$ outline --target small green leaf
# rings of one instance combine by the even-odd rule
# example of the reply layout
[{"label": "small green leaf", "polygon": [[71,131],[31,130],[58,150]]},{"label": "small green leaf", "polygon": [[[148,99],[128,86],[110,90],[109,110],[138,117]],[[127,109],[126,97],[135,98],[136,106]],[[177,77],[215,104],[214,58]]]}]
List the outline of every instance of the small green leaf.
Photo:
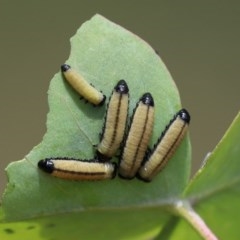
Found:
[{"label": "small green leaf", "polygon": [[[211,154],[207,161],[205,166],[201,169],[199,171],[196,176],[191,182],[185,193],[186,198],[194,205],[197,211],[216,235],[221,239],[239,239],[240,233],[239,224],[240,226],[240,216],[239,212],[240,206],[240,149],[239,145],[240,139],[240,115],[239,113],[222,139]],[[172,239],[179,239],[180,235],[184,240],[184,236],[193,239],[198,239],[193,237],[187,229],[190,228],[182,221],[177,230],[176,228],[176,238]]]},{"label": "small green leaf", "polygon": [[[161,207],[169,204],[174,199],[180,196],[188,181],[190,166],[190,149],[189,138],[185,139],[168,165],[151,183],[145,183],[138,180],[127,181],[117,178],[113,180],[93,182],[82,182],[70,181],[54,178],[40,171],[37,167],[38,160],[48,157],[74,157],[84,159],[91,159],[94,155],[94,145],[99,142],[99,134],[102,128],[106,106],[94,108],[80,99],[77,93],[66,83],[59,71],[51,81],[49,92],[49,101],[50,111],[47,118],[47,131],[42,142],[31,151],[23,160],[10,164],[7,168],[9,182],[2,200],[5,221],[17,221],[25,219],[32,219],[20,224],[27,226],[33,222],[37,222],[39,230],[42,235],[47,235],[51,232],[46,229],[47,224],[52,224],[51,233],[59,237],[58,239],[65,239],[64,230],[71,233],[67,239],[76,239],[74,234],[85,236],[85,239],[92,239],[100,234],[96,229],[101,229],[101,234],[115,237],[123,235],[125,240],[135,235],[140,239],[138,234],[149,232],[148,236],[153,236],[169,216],[165,213],[160,212]],[[173,116],[181,107],[178,91],[167,69],[155,51],[145,42],[135,35],[97,14],[91,20],[84,23],[71,40],[71,53],[69,58],[66,62],[78,71],[98,89],[102,90],[106,96],[110,96],[113,88],[118,80],[123,79],[127,81],[130,91],[130,105],[129,110],[130,116],[141,95],[146,92],[151,92],[155,102],[155,119],[154,130],[151,142],[152,146]],[[130,225],[132,229],[125,229]]]},{"label": "small green leaf", "polygon": [[224,136],[218,144],[214,150],[208,158],[205,165],[199,170],[195,178],[191,182],[186,192],[186,196],[192,200],[190,201],[198,202],[203,199],[213,196],[216,194],[221,193],[230,188],[239,187],[240,179],[240,163],[239,165],[240,148],[238,143],[240,142],[240,115],[239,113],[229,128]]}]

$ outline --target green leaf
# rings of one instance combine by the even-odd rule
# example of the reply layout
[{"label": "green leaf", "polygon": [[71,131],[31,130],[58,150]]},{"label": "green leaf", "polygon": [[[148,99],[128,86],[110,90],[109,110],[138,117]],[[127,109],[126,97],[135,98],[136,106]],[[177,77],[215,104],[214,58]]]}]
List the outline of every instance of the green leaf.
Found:
[{"label": "green leaf", "polygon": [[[168,216],[157,209],[151,208],[153,209],[142,210],[138,209],[118,210],[90,210],[81,212],[81,213],[72,211],[72,213],[59,215],[57,212],[55,216],[49,216],[41,218],[13,223],[8,223],[0,224],[0,238],[6,240],[12,240],[27,239],[31,240],[50,239],[67,239],[71,240],[78,239],[80,235],[84,239],[97,239],[101,240],[110,239],[128,239],[135,240],[148,239],[156,235],[160,228],[158,227],[167,220]],[[152,217],[156,214],[160,216],[157,218]]]},{"label": "green leaf", "polygon": [[[38,160],[48,157],[74,157],[84,159],[91,159],[94,155],[94,145],[99,142],[99,134],[102,128],[106,106],[94,108],[80,99],[78,95],[65,81],[59,71],[52,79],[49,89],[49,103],[50,111],[47,117],[47,131],[42,142],[31,151],[23,160],[11,164],[6,168],[9,182],[2,200],[2,205],[5,221],[26,221],[17,223],[5,223],[0,227],[10,228],[14,232],[25,231],[33,225],[37,227],[28,231],[34,234],[34,239],[38,239],[36,231],[45,236],[58,236],[58,239],[67,239],[63,232],[68,231],[68,239],[76,239],[75,236],[80,235],[88,239],[95,239],[96,235],[101,239],[105,236],[112,236],[116,239],[135,239],[142,239],[139,234],[147,233],[143,238],[154,236],[169,216],[160,209],[180,196],[188,181],[190,166],[190,149],[189,138],[185,139],[165,169],[150,183],[145,183],[138,180],[127,181],[119,178],[107,181],[89,182],[82,182],[70,181],[54,178],[40,171],[37,167]],[[130,116],[138,100],[144,92],[151,92],[154,98],[156,109],[154,130],[150,145],[154,144],[169,121],[181,107],[178,91],[168,71],[160,58],[148,44],[135,35],[99,15],[95,15],[91,20],[84,23],[71,40],[71,53],[69,58],[66,62],[79,71],[90,82],[98,89],[102,90],[106,96],[110,96],[113,88],[118,80],[123,79],[127,81],[130,91],[130,105],[129,110]],[[0,235],[5,237],[12,234],[3,230]],[[33,240],[33,234],[28,238]]]},{"label": "green leaf", "polygon": [[[240,149],[239,145],[240,139],[240,115],[239,113],[222,139],[211,154],[207,161],[205,166],[200,170],[190,184],[186,191],[185,196],[194,206],[197,211],[216,235],[221,239],[239,239],[240,233],[239,224],[240,226],[240,216],[239,212],[240,206]],[[176,229],[173,239],[200,239],[196,235],[183,220],[181,221]]]}]

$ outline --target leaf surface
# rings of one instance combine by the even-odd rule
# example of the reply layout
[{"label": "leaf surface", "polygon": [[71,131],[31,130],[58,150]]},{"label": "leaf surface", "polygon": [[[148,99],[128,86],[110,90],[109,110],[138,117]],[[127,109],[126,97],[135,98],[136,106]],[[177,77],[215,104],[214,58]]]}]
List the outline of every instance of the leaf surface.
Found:
[{"label": "leaf surface", "polygon": [[[102,233],[109,234],[116,237],[116,233],[120,234],[118,228],[121,223],[124,227],[134,222],[134,226],[129,233],[132,237],[134,232],[141,229],[152,233],[161,228],[162,216],[164,220],[168,217],[166,213],[155,215],[164,206],[180,196],[188,181],[190,166],[190,146],[188,136],[183,142],[165,169],[150,183],[146,183],[136,180],[127,181],[119,178],[107,181],[82,182],[70,181],[54,178],[40,171],[37,167],[38,160],[50,157],[74,157],[82,159],[92,159],[95,151],[93,146],[99,142],[99,135],[103,125],[106,106],[95,108],[79,99],[79,95],[66,83],[59,70],[51,81],[48,93],[49,104],[50,110],[47,117],[47,131],[42,142],[31,151],[23,160],[12,163],[7,168],[7,173],[9,180],[2,202],[3,216],[4,221],[20,221],[26,219],[26,222],[18,223],[19,228],[36,223],[40,232],[44,233],[47,224],[60,227],[52,227],[50,231],[61,236],[57,239],[66,239],[62,233],[65,228],[72,227],[70,234],[90,234],[87,239],[94,239],[93,235],[98,233],[93,231],[93,226],[101,228]],[[118,80],[123,79],[127,81],[130,91],[130,100],[129,113],[130,117],[138,100],[144,92],[149,92],[153,95],[155,103],[155,121],[153,134],[150,145],[153,146],[169,121],[181,107],[178,91],[168,71],[160,58],[148,44],[130,32],[99,15],[95,15],[92,19],[84,23],[71,40],[71,52],[69,58],[66,62],[78,71],[91,83],[109,97]],[[127,240],[127,231],[122,233]],[[73,235],[67,239],[75,239]],[[130,212],[134,211],[133,216]]]}]

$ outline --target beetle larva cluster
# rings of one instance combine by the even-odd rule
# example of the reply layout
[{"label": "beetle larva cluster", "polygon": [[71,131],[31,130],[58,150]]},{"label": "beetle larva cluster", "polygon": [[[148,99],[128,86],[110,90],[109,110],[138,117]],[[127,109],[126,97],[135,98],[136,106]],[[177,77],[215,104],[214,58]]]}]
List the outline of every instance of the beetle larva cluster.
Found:
[{"label": "beetle larva cluster", "polygon": [[[96,154],[91,160],[84,160],[66,157],[50,157],[43,159],[38,162],[38,167],[45,172],[53,176],[60,178],[74,180],[96,180],[113,179],[118,171],[120,178],[129,179],[136,177],[146,182],[150,182],[165,166],[174,154],[186,134],[190,120],[190,116],[187,110],[182,109],[175,114],[166,127],[152,149],[148,151],[148,145],[151,137],[154,124],[154,100],[152,95],[148,92],[143,94],[138,101],[131,117],[129,127],[127,127],[129,96],[129,89],[125,80],[120,80],[115,86],[109,99],[103,125],[99,143],[96,149]],[[62,64],[61,69],[64,77],[69,83],[82,97],[95,106],[101,106],[105,103],[106,96],[86,81],[77,71],[73,69],[67,64]],[[118,151],[120,152],[119,157],[119,163],[111,162],[112,157],[116,156]]]}]

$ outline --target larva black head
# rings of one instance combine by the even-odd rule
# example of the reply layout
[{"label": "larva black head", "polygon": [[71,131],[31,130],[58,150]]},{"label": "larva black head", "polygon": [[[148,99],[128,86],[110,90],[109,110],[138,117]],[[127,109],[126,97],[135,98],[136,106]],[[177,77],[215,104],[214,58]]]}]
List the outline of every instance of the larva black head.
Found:
[{"label": "larva black head", "polygon": [[38,167],[45,172],[50,173],[52,173],[54,170],[54,166],[53,162],[49,159],[43,159],[45,160],[40,160],[38,163]]},{"label": "larva black head", "polygon": [[145,105],[154,106],[154,101],[152,95],[150,93],[147,93],[143,94],[143,95],[140,99],[140,101],[144,103]]},{"label": "larva black head", "polygon": [[64,72],[65,72],[71,68],[69,65],[65,64],[61,65],[61,71]]},{"label": "larva black head", "polygon": [[191,119],[190,115],[186,109],[182,109],[178,112],[177,116],[178,116],[185,122],[189,124],[190,123],[190,119]]},{"label": "larva black head", "polygon": [[126,81],[122,79],[123,80],[120,80],[117,84],[114,89],[117,91],[115,92],[127,94],[129,91],[128,85],[127,85]]}]

